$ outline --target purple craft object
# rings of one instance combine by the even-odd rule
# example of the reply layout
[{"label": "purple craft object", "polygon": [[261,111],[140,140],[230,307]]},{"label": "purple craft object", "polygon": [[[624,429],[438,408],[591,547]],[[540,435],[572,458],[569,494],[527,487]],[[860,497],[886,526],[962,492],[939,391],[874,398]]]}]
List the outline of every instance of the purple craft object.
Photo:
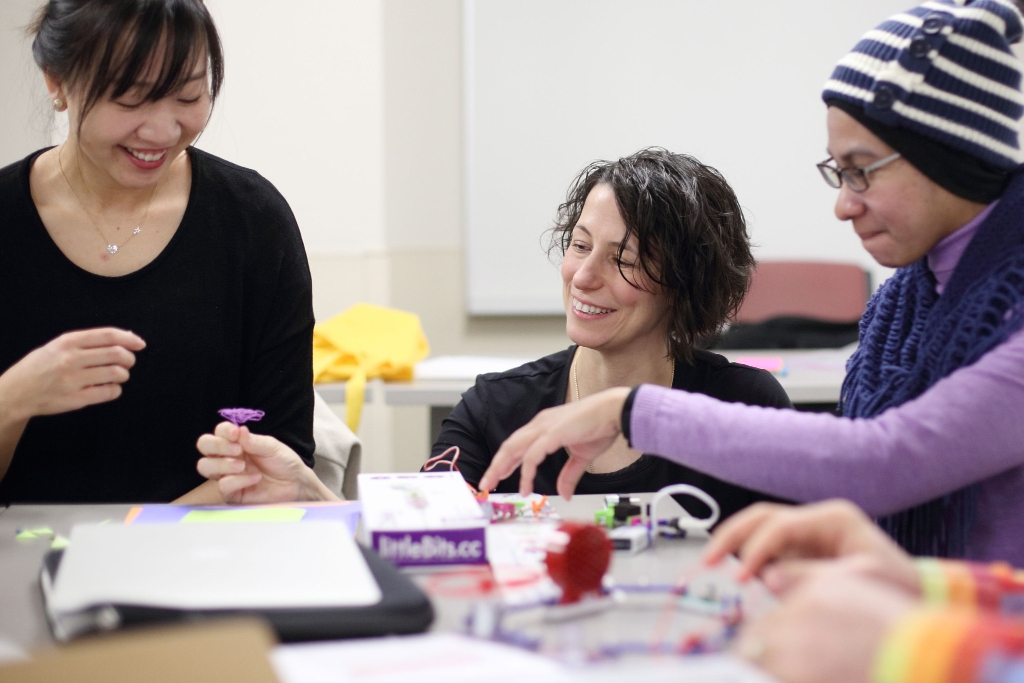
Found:
[{"label": "purple craft object", "polygon": [[242,425],[248,422],[256,422],[261,420],[265,415],[264,411],[247,408],[225,408],[218,411],[222,417],[236,425]]}]

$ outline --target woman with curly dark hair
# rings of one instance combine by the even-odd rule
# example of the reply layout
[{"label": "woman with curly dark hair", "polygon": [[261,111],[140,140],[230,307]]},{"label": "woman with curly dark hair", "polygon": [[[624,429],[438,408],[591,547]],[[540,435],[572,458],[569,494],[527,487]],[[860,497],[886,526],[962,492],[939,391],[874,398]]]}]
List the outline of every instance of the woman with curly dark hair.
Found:
[{"label": "woman with curly dark hair", "polygon": [[[481,375],[446,421],[432,452],[436,456],[452,446],[459,446],[458,470],[476,486],[502,441],[544,408],[580,400],[607,388],[646,382],[706,394],[725,401],[772,407],[791,407],[785,391],[769,373],[733,363],[703,348],[737,309],[746,292],[753,260],[742,210],[733,191],[721,174],[693,157],[653,147],[618,160],[593,162],[577,176],[559,210],[551,246],[562,253],[561,269],[567,333],[574,346],[504,373]],[[706,490],[721,505],[723,517],[765,497],[632,449],[622,440],[590,465],[577,490],[581,493],[617,493],[654,491],[671,483],[690,483]],[[562,451],[549,458],[538,472],[535,491],[555,494],[555,481],[568,455]],[[519,491],[516,474],[498,484],[498,492]],[[695,514],[706,514],[701,502],[686,502]]]},{"label": "woman with curly dark hair", "polygon": [[[604,389],[647,382],[702,393],[726,401],[773,407],[791,407],[784,390],[769,373],[733,363],[700,347],[716,334],[743,299],[753,263],[743,212],[730,186],[718,172],[691,157],[652,147],[616,161],[592,163],[577,176],[560,208],[550,247],[562,253],[561,269],[568,335],[575,344],[567,349],[503,373],[481,375],[446,420],[432,454],[436,457],[455,445],[460,451],[456,466],[470,484],[476,485],[503,440],[545,408],[577,401]],[[671,483],[692,483],[715,497],[724,517],[764,496],[633,450],[623,440],[594,463],[580,484],[580,493],[619,493],[653,491]],[[271,485],[298,475],[289,474],[255,477],[239,474],[233,458],[209,457],[200,463],[200,471],[220,480],[222,493],[249,501],[294,495],[319,496],[320,489],[303,468],[293,468],[304,482],[299,488]],[[261,457],[250,459],[246,471],[286,471],[283,462],[296,460],[272,440],[256,439],[245,451]],[[538,477],[536,490],[554,494],[557,475],[568,455],[560,452],[548,460]],[[227,442],[209,444],[209,455],[227,454]],[[518,491],[516,476],[499,484],[498,491]],[[693,500],[691,513],[707,515],[704,505]]]},{"label": "woman with curly dark hair", "polygon": [[848,363],[840,401],[841,416],[751,409],[659,387],[613,388],[581,403],[547,411],[504,443],[480,484],[486,487],[513,473],[528,492],[534,468],[547,454],[567,446],[573,455],[559,477],[558,488],[565,496],[604,448],[621,440],[724,479],[805,503],[840,496],[860,505],[909,553],[1024,565],[1024,354],[1024,157],[1019,127],[1024,115],[1024,67],[1012,49],[1024,39],[1024,14],[1010,0],[930,0],[889,18],[867,33],[838,63],[823,90],[829,158],[816,165],[824,181],[838,192],[834,215],[849,223],[864,248],[880,265],[898,269],[875,293],[861,320],[858,347]]}]

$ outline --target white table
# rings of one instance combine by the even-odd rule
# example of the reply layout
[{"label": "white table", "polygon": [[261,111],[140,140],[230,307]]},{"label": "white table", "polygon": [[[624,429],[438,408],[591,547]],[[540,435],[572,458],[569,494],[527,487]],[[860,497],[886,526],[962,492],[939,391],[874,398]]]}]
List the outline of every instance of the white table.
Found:
[{"label": "white table", "polygon": [[[532,359],[465,356],[447,356],[427,360],[417,365],[415,379],[410,382],[368,382],[366,400],[373,400],[371,391],[377,388],[387,405],[422,405],[431,408],[431,444],[435,441],[440,431],[440,423],[460,400],[463,393],[472,386],[478,373],[507,371]],[[737,350],[717,351],[733,361],[743,357],[782,357],[786,364],[785,374],[775,375],[797,408],[828,409],[838,403],[845,372],[845,363],[856,347],[852,345],[839,349],[787,350]],[[330,403],[343,403],[345,399],[345,383],[316,384],[316,389]]]},{"label": "white table", "polygon": [[[417,366],[416,379],[410,382],[383,382],[384,401],[389,405],[455,406],[461,398],[462,393],[473,385],[476,375],[485,372],[500,372],[529,361],[530,359],[503,359],[465,356],[461,357],[442,357],[425,361]],[[842,382],[845,376],[845,363],[854,349],[850,346],[841,349],[721,351],[728,359],[755,356],[783,357],[788,371],[777,377],[794,404],[829,403],[838,402]],[[317,384],[316,389],[331,403],[344,403],[344,383]],[[442,362],[453,370],[448,374],[439,371]],[[477,369],[480,371],[473,374],[462,370]],[[447,362],[452,360],[463,361],[462,365]]]}]

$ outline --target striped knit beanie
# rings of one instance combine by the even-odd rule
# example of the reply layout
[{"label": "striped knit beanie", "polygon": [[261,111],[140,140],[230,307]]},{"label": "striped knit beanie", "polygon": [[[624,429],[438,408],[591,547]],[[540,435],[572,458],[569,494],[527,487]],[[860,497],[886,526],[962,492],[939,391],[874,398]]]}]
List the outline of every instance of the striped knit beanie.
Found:
[{"label": "striped knit beanie", "polygon": [[932,0],[892,17],[869,32],[837,65],[822,94],[826,103],[847,112],[906,158],[926,176],[955,194],[975,201],[990,202],[1002,193],[1011,171],[1024,160],[1018,138],[1019,122],[1024,112],[1024,95],[1021,91],[1022,65],[1009,47],[1022,39],[1024,20],[1013,0]]}]

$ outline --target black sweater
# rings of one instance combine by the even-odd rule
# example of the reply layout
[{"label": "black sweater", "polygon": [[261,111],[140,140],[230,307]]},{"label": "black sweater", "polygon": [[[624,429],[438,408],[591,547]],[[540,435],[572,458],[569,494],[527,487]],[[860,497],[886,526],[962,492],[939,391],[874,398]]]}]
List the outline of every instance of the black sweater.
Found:
[{"label": "black sweater", "polygon": [[311,279],[298,227],[285,199],[261,175],[191,148],[192,190],[179,228],[167,246],[151,263],[128,275],[108,278],[87,272],[68,260],[48,235],[30,196],[29,171],[38,153],[0,170],[0,373],[31,351],[67,331],[111,325],[134,331],[146,341],[119,399],[68,413],[31,418],[6,475],[0,483],[0,502],[169,502],[205,481],[196,473],[196,439],[219,423],[218,408],[241,406],[263,409],[267,416],[251,430],[274,435],[312,464],[312,326]]},{"label": "black sweater", "polygon": [[[574,346],[567,349],[503,373],[480,375],[442,425],[442,430],[432,450],[433,457],[454,445],[460,449],[457,467],[468,482],[476,485],[504,440],[543,409],[564,404],[572,357],[575,350]],[[651,492],[673,483],[687,483],[703,489],[720,504],[722,519],[757,501],[778,499],[734,485],[655,456],[643,455],[639,460],[616,472],[583,475],[576,489],[577,494]],[[770,373],[727,361],[724,357],[708,351],[696,350],[693,366],[681,361],[676,363],[673,388],[705,394],[724,401],[771,407],[792,408],[786,392]],[[548,457],[538,468],[534,488],[539,493],[556,494],[556,480],[569,455],[562,449]],[[705,518],[710,512],[704,504],[686,496],[678,499],[691,514]],[[498,492],[518,492],[519,475],[517,471],[498,485]]]}]

